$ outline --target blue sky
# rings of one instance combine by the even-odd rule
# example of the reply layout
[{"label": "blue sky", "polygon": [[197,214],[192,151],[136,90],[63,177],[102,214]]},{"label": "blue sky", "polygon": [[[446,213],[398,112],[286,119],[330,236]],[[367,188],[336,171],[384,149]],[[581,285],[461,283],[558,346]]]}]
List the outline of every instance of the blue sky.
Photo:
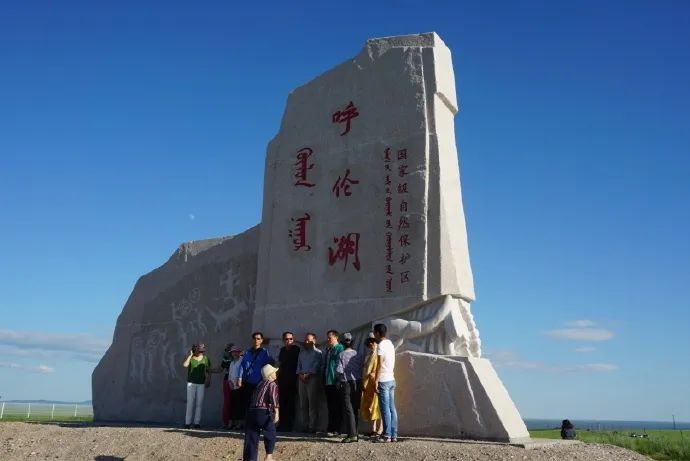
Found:
[{"label": "blue sky", "polygon": [[368,37],[437,31],[453,52],[460,111],[456,123],[471,254],[478,299],[472,306],[485,348],[524,417],[636,419],[690,420],[690,401],[687,397],[690,308],[690,4],[681,1],[569,2],[427,2],[402,1],[357,3],[287,2],[241,4],[230,2],[68,2],[8,1],[0,6],[0,239],[4,243],[0,268],[0,394],[4,398],[90,399],[90,372],[110,340],[116,319],[137,278],[163,263],[181,242],[241,232],[260,220],[265,145],[277,132],[288,91],[356,54]]}]

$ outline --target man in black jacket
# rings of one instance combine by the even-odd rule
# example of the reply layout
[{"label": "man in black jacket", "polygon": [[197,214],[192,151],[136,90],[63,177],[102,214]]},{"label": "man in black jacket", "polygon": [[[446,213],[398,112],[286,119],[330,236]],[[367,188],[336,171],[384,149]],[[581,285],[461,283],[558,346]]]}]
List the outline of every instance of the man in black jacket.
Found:
[{"label": "man in black jacket", "polygon": [[294,343],[294,334],[289,331],[285,331],[282,336],[284,346],[280,349],[278,361],[279,361],[279,369],[277,381],[279,389],[279,396],[281,416],[277,430],[281,432],[291,432],[293,428],[295,416],[295,408],[298,390],[298,377],[296,373],[300,347]]}]

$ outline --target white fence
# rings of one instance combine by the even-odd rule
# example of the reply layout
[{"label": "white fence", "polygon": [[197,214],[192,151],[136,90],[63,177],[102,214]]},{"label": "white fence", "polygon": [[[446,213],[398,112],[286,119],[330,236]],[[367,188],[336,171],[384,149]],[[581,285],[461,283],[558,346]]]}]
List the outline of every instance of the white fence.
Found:
[{"label": "white fence", "polygon": [[67,404],[33,403],[0,402],[0,420],[5,419],[10,419],[15,420],[19,419],[30,420],[67,420],[75,418],[93,418],[93,409],[92,405],[82,404]]}]

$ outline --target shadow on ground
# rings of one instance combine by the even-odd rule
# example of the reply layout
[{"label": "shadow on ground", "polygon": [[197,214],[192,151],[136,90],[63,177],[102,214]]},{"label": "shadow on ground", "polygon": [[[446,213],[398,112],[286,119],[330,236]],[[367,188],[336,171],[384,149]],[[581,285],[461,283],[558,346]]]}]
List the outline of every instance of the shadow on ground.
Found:
[{"label": "shadow on ground", "polygon": [[[190,437],[195,437],[205,439],[219,437],[227,437],[242,440],[244,439],[244,433],[240,431],[217,430],[189,429],[167,429],[163,432],[176,433],[181,433]],[[313,442],[336,443],[340,443],[340,439],[334,439],[308,435],[310,434],[292,433],[277,433],[279,441],[292,441]]]}]

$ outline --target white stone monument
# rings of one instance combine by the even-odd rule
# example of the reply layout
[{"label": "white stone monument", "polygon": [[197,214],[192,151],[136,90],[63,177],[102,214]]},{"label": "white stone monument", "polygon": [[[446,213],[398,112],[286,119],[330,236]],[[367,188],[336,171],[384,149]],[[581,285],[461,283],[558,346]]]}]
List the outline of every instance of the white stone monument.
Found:
[{"label": "white stone monument", "polygon": [[[360,344],[374,322],[385,322],[399,352],[411,351],[395,372],[401,377],[400,396],[409,401],[401,409],[401,433],[468,437],[507,440],[529,437],[523,422],[488,360],[482,359],[479,336],[469,308],[474,295],[462,201],[453,121],[458,109],[450,51],[435,33],[371,39],[360,54],[290,93],[279,133],[268,146],[253,328],[277,339],[285,329],[300,335],[312,330],[323,336],[328,329],[355,330]],[[435,415],[450,411],[451,418],[419,418],[418,408],[427,408]],[[452,356],[440,360],[435,355]]]},{"label": "white stone monument", "polygon": [[[482,359],[479,335],[469,307],[475,296],[469,257],[454,131],[454,117],[458,110],[450,51],[435,33],[369,40],[360,54],[290,93],[279,133],[267,148],[262,224],[232,239],[218,239],[184,245],[165,265],[140,279],[117,322],[113,343],[92,376],[95,420],[182,423],[185,375],[180,365],[192,342],[204,340],[215,364],[227,340],[246,345],[251,331],[259,330],[275,342],[286,329],[299,336],[314,330],[322,339],[329,328],[353,332],[356,344],[361,345],[374,323],[384,322],[397,349],[396,382],[401,435],[447,436],[506,441],[514,441],[530,437],[517,410],[488,360]],[[205,403],[202,425],[218,422],[220,386],[213,387]]]}]

